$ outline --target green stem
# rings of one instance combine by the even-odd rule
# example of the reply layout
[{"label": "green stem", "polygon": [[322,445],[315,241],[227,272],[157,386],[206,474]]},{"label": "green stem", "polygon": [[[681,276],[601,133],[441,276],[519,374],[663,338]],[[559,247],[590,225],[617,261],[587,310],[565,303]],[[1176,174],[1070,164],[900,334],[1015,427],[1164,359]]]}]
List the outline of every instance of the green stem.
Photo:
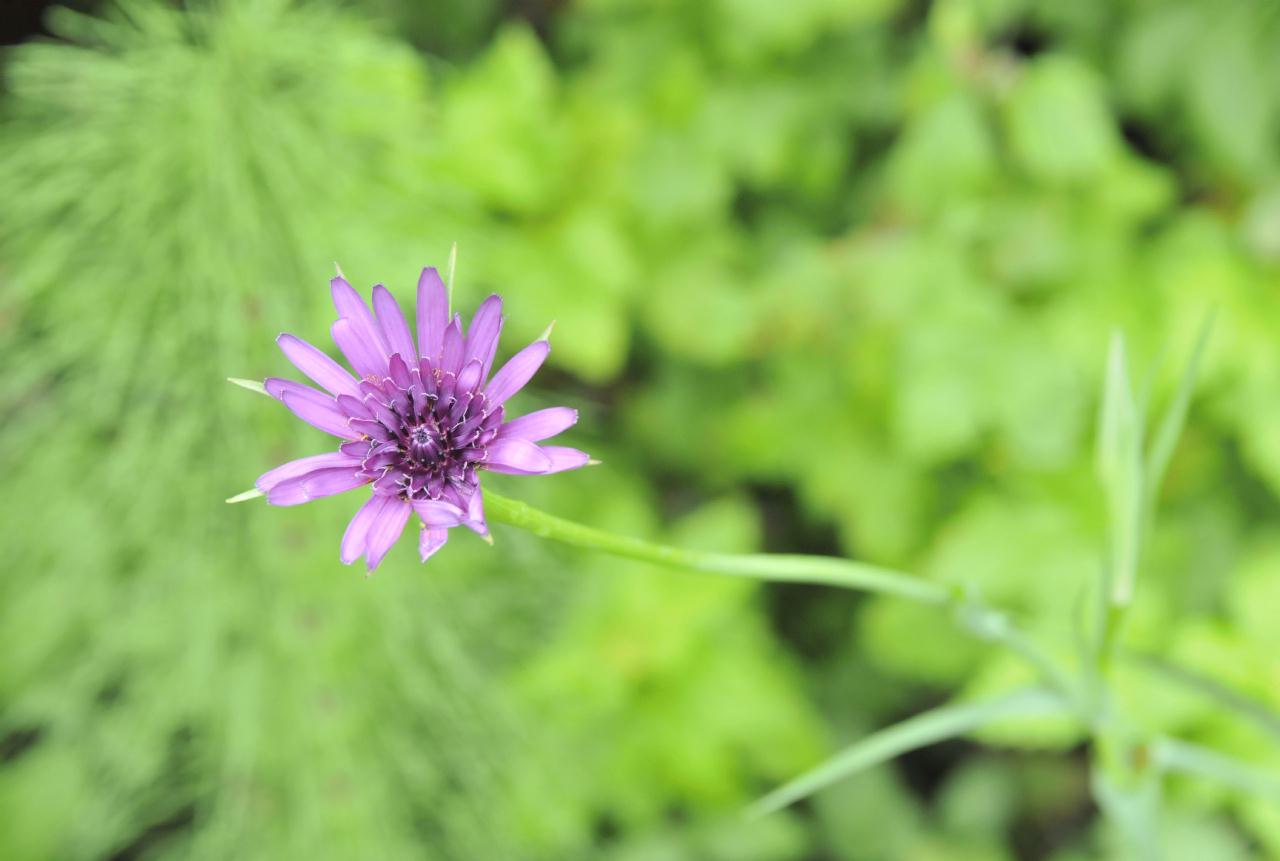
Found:
[{"label": "green stem", "polygon": [[767,581],[804,583],[833,586],[894,596],[930,605],[946,605],[954,599],[952,591],[942,586],[902,572],[833,557],[774,554],[726,554],[688,550],[617,535],[569,521],[534,509],[522,502],[503,497],[486,490],[483,494],[487,519],[524,529],[536,535],[571,545],[665,566],[707,573]]},{"label": "green stem", "polygon": [[687,550],[602,531],[539,511],[519,501],[484,491],[485,512],[489,521],[504,523],[562,543],[673,568],[773,582],[808,583],[878,593],[950,610],[958,623],[970,635],[1008,647],[1025,660],[1050,687],[1079,708],[1078,693],[1060,668],[1015,626],[1007,615],[987,606],[974,591],[952,589],[903,572],[835,557],[777,554],[728,554]]}]

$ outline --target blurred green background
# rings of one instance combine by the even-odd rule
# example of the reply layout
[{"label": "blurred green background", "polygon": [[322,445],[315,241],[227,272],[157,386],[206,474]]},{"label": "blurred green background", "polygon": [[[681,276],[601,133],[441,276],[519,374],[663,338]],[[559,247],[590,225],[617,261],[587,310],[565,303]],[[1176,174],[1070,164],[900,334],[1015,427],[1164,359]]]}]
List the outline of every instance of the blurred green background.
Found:
[{"label": "blurred green background", "polygon": [[[552,360],[520,405],[572,404],[584,418],[567,438],[605,461],[600,469],[492,485],[550,511],[609,529],[705,548],[845,554],[980,587],[1057,649],[1070,649],[1073,617],[1099,568],[1105,518],[1090,463],[1097,395],[1109,331],[1122,327],[1164,398],[1207,310],[1220,312],[1190,424],[1173,464],[1128,640],[1280,708],[1280,7],[1268,0],[711,0],[362,0],[79,3],[38,18],[40,3],[7,3],[0,103],[0,454],[5,474],[0,529],[0,859],[557,859],[763,861],[1119,858],[1090,798],[1081,738],[1048,722],[939,746],[840,784],[792,810],[748,824],[741,807],[866,732],[961,693],[997,688],[1018,668],[916,606],[805,587],[770,587],[683,575],[560,548],[500,526],[492,550],[462,532],[426,567],[405,539],[371,580],[336,560],[355,494],[288,509],[222,504],[270,466],[329,446],[321,434],[223,379],[293,373],[272,342],[280,329],[326,344],[333,260],[363,289],[380,280],[408,301],[418,271],[459,242],[458,297],[464,307],[497,290],[508,300],[505,355],[558,319]],[[1222,789],[1172,782],[1164,819],[1173,859],[1280,858],[1280,810]],[[1217,708],[1134,673],[1120,693],[1144,727],[1210,744],[1260,764],[1280,762],[1271,740]]]}]

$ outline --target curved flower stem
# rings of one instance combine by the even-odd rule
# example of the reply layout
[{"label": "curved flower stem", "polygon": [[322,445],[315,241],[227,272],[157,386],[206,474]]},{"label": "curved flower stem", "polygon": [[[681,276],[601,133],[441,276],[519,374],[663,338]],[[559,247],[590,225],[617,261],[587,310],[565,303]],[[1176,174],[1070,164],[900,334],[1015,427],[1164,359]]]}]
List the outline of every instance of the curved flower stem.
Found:
[{"label": "curved flower stem", "polygon": [[777,554],[727,554],[688,550],[617,535],[563,519],[486,490],[484,494],[485,511],[489,520],[522,528],[536,535],[578,547],[595,550],[665,566],[707,573],[776,582],[791,582],[833,586],[894,596],[926,604],[942,606],[950,604],[956,596],[953,591],[943,586],[902,572],[833,557]]},{"label": "curved flower stem", "polygon": [[521,528],[536,535],[581,548],[590,549],[673,568],[773,582],[789,582],[831,586],[892,596],[950,611],[961,628],[976,638],[1005,646],[1025,660],[1050,688],[1078,709],[1087,723],[1087,708],[1065,672],[1016,627],[1008,615],[987,605],[976,591],[951,588],[903,572],[834,557],[787,554],[727,554],[683,549],[610,533],[560,518],[486,490],[483,495],[488,520]]}]

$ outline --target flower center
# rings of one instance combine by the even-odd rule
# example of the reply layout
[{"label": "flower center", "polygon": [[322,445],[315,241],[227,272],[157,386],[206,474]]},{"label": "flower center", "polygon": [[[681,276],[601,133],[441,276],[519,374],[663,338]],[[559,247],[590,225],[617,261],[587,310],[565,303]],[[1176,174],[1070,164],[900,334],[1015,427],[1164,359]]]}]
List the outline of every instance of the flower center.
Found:
[{"label": "flower center", "polygon": [[429,467],[438,459],[443,449],[443,442],[440,438],[438,429],[432,426],[434,422],[429,425],[425,423],[411,428],[408,433],[407,447],[410,460],[416,465]]},{"label": "flower center", "polygon": [[423,359],[422,367],[406,371],[402,363],[388,379],[367,377],[359,383],[363,396],[363,408],[372,418],[353,418],[349,425],[362,434],[362,439],[342,445],[342,451],[363,458],[362,474],[373,482],[375,492],[407,499],[443,499],[465,509],[468,497],[479,487],[476,472],[485,459],[485,448],[495,437],[502,420],[503,408],[486,409],[486,400],[476,383],[459,390],[456,375],[437,372]]}]

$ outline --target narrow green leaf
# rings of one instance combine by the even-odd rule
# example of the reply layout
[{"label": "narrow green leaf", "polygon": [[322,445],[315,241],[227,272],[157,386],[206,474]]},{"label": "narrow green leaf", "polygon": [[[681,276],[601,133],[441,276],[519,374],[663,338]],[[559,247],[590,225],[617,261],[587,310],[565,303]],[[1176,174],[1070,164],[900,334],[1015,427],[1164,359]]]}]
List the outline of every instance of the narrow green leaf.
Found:
[{"label": "narrow green leaf", "polygon": [[1056,662],[1018,628],[1008,614],[988,606],[977,589],[972,587],[965,590],[964,599],[956,608],[957,619],[964,628],[980,639],[1002,645],[1021,657],[1035,669],[1047,686],[1067,700],[1078,699],[1078,692],[1069,676],[1058,666]]},{"label": "narrow green leaf", "polygon": [[266,390],[262,382],[255,380],[227,377],[228,381],[238,386],[270,397],[270,395]]},{"label": "narrow green leaf", "polygon": [[1209,779],[1252,795],[1274,799],[1280,802],[1280,773],[1264,769],[1207,748],[1170,738],[1162,738],[1155,743],[1154,751],[1157,764],[1166,772],[1180,772]]},{"label": "narrow green leaf", "polygon": [[1123,448],[1123,436],[1126,417],[1132,414],[1132,395],[1127,366],[1126,350],[1123,335],[1113,331],[1109,344],[1098,430],[1098,437],[1096,451],[1098,476],[1106,483],[1109,477],[1117,472]]},{"label": "narrow green leaf", "polygon": [[1141,551],[1144,493],[1142,449],[1143,431],[1142,412],[1133,393],[1123,336],[1117,333],[1111,337],[1099,427],[1098,452],[1098,470],[1107,500],[1109,517],[1109,587],[1106,591],[1111,607],[1125,608],[1131,603]]},{"label": "narrow green leaf", "polygon": [[260,490],[255,488],[250,490],[243,492],[225,500],[229,504],[233,504],[242,502],[261,497],[266,495]]},{"label": "narrow green leaf", "polygon": [[1206,317],[1173,399],[1168,408],[1152,442],[1148,455],[1146,473],[1147,482],[1146,491],[1149,499],[1155,498],[1184,427],[1204,351],[1212,331],[1215,315],[1211,312]]},{"label": "narrow green leaf", "polygon": [[754,817],[774,812],[852,775],[913,750],[965,734],[985,725],[1002,719],[1036,717],[1063,712],[1066,708],[1060,698],[1041,688],[1029,688],[995,699],[976,702],[946,705],[920,714],[866,736],[816,768],[760,799],[748,809],[748,815]]},{"label": "narrow green leaf", "polygon": [[1280,742],[1280,716],[1263,702],[1239,692],[1218,681],[1193,670],[1170,661],[1159,655],[1134,651],[1123,651],[1122,657],[1145,668],[1158,677],[1187,689],[1214,702],[1258,727]]}]

